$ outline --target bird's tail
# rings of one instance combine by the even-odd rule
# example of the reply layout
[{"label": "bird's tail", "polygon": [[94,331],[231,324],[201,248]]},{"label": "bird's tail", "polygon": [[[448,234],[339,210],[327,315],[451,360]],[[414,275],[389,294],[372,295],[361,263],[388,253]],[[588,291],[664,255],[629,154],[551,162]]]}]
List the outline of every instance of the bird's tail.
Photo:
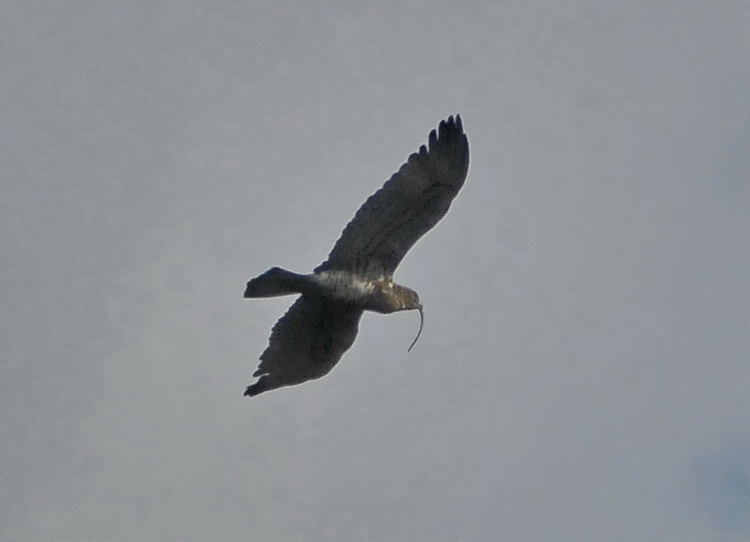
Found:
[{"label": "bird's tail", "polygon": [[303,292],[308,282],[308,278],[304,275],[297,274],[278,267],[273,267],[264,273],[248,282],[244,295],[245,298],[257,298],[281,296],[299,293]]}]

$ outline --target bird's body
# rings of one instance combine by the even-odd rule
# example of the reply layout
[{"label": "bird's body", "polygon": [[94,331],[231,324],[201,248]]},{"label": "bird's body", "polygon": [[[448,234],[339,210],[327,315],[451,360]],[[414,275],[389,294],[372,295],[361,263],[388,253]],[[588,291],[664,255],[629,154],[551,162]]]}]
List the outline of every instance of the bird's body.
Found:
[{"label": "bird's body", "polygon": [[429,137],[429,149],[423,146],[374,194],[365,202],[347,226],[324,263],[317,267],[312,274],[301,275],[275,267],[248,282],[245,293],[246,298],[270,297],[293,294],[302,294],[273,328],[268,347],[260,357],[261,363],[253,375],[258,381],[246,389],[245,395],[253,396],[266,391],[322,377],[330,371],[355,341],[362,312],[366,310],[385,314],[403,310],[423,310],[417,292],[393,282],[393,272],[413,244],[442,218],[465,181],[469,158],[468,140],[463,132],[460,116],[441,121],[438,132],[433,130]]},{"label": "bird's body", "polygon": [[422,308],[416,292],[398,284],[386,277],[381,277],[377,279],[366,279],[347,271],[322,271],[308,276],[323,295],[344,303],[351,303],[359,305],[365,310],[386,314],[401,310]]},{"label": "bird's body", "polygon": [[340,303],[360,306],[362,309],[385,314],[408,308],[416,309],[420,308],[416,292],[395,283],[386,277],[375,279],[368,279],[347,271],[339,270],[323,271],[302,275],[276,267],[247,283],[245,298],[272,297],[289,294],[297,293],[314,298],[323,298]]}]

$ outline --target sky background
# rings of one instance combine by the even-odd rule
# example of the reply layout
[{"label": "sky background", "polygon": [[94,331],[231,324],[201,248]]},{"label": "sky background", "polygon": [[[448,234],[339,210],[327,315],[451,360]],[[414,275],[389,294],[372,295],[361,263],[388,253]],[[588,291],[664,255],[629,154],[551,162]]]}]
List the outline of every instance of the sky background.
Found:
[{"label": "sky background", "polygon": [[[297,540],[738,541],[750,539],[750,17],[746,1],[389,2],[103,1],[34,2],[6,0],[0,4],[0,160],[0,537],[4,540]],[[388,178],[443,118],[461,113],[473,153],[468,180],[445,219],[413,248],[395,275],[399,282],[418,290],[426,309],[425,332],[411,353],[406,351],[419,325],[416,313],[364,316],[358,340],[332,373],[321,380],[247,399],[242,396],[273,325],[293,299],[243,300],[245,281],[275,265],[306,273],[322,261],[358,206]]]}]

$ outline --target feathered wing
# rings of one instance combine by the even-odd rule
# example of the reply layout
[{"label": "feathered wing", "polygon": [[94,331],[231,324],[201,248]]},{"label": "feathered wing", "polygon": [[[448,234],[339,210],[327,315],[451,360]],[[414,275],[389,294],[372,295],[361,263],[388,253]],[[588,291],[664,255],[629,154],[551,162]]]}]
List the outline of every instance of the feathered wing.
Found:
[{"label": "feathered wing", "polygon": [[362,309],[355,306],[333,302],[319,297],[309,297],[303,295],[292,305],[284,316],[274,325],[269,341],[269,345],[260,357],[261,362],[252,377],[260,377],[258,381],[246,389],[245,395],[253,396],[263,392],[281,387],[293,385],[324,376],[331,370],[355,341]]},{"label": "feathered wing", "polygon": [[326,261],[316,268],[316,272],[326,270],[346,270],[370,277],[391,276],[410,248],[446,214],[452,201],[463,185],[467,175],[469,162],[469,151],[468,140],[463,131],[461,117],[457,115],[440,122],[437,132],[433,129],[429,136],[428,147],[422,145],[417,153],[413,153],[395,174],[361,206],[334,246]]}]

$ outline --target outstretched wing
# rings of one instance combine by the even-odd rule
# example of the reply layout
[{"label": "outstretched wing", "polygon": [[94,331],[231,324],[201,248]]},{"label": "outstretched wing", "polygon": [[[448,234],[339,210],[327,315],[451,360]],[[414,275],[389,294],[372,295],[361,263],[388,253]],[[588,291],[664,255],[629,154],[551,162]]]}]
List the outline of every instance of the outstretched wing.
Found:
[{"label": "outstretched wing", "polygon": [[334,302],[318,297],[309,297],[303,295],[294,303],[283,317],[274,325],[269,341],[269,345],[260,357],[261,362],[252,377],[260,377],[258,381],[247,388],[244,395],[253,396],[263,392],[281,387],[293,385],[324,376],[332,369],[354,342],[358,331],[358,324],[363,311],[358,307]]},{"label": "outstretched wing", "polygon": [[417,153],[411,154],[405,164],[375,193],[361,206],[332,249],[327,260],[316,268],[315,272],[326,270],[345,270],[369,277],[391,276],[410,248],[446,214],[452,201],[463,185],[467,175],[469,162],[469,151],[468,140],[463,131],[461,117],[457,115],[440,122],[438,130],[430,133],[427,147],[422,145]]}]

